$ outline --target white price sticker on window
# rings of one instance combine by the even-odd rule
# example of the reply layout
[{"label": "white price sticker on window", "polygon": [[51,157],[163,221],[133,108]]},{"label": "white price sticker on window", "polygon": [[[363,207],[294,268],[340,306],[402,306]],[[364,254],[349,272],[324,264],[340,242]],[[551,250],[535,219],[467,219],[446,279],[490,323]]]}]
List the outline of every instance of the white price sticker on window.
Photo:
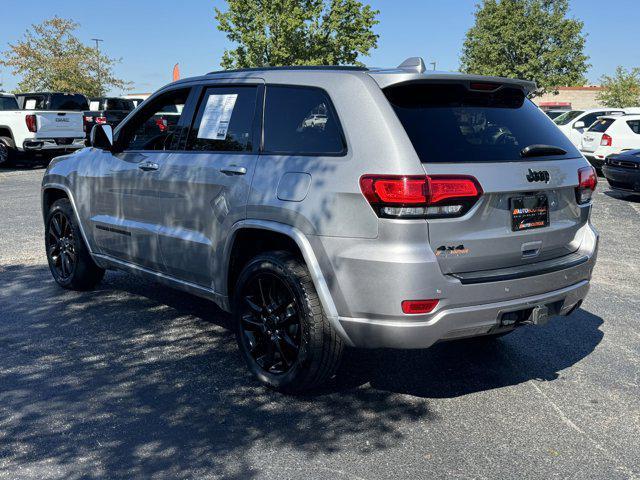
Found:
[{"label": "white price sticker on window", "polygon": [[224,140],[226,137],[234,107],[237,99],[238,94],[225,94],[221,95],[209,95],[198,131],[198,138],[214,140]]}]

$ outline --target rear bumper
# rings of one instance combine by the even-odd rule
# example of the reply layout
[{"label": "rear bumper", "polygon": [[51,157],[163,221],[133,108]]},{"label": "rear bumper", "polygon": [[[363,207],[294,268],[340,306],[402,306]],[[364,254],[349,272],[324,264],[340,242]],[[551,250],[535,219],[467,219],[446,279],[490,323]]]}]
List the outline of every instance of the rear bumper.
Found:
[{"label": "rear bumper", "polygon": [[[493,332],[501,326],[501,318],[504,313],[530,309],[537,306],[546,306],[551,315],[565,315],[586,297],[597,254],[598,234],[588,222],[580,230],[581,239],[580,248],[570,256],[581,260],[568,262],[561,268],[531,269],[528,276],[511,276],[511,269],[502,269],[510,275],[490,278],[482,282],[463,282],[460,278],[442,274],[437,261],[430,248],[409,247],[401,249],[386,246],[381,254],[361,243],[348,249],[342,240],[324,240],[323,246],[333,259],[333,275],[329,284],[338,309],[339,321],[348,343],[354,346],[372,348],[425,348],[441,340],[481,335]],[[426,315],[406,315],[401,312],[401,301],[406,300],[436,299],[440,301],[435,311]],[[333,242],[339,243],[334,251]]]},{"label": "rear bumper", "polygon": [[589,280],[582,280],[576,284],[540,295],[525,297],[508,301],[483,304],[457,308],[449,308],[439,312],[427,320],[387,322],[350,318],[340,318],[341,325],[353,344],[360,347],[409,349],[426,348],[439,341],[484,335],[500,329],[500,320],[505,313],[531,309],[538,306],[546,306],[552,315],[565,315],[570,312],[586,297],[589,287]]},{"label": "rear bumper", "polygon": [[609,165],[605,165],[602,170],[605,177],[611,188],[615,190],[640,193],[640,169],[633,169],[614,167]]},{"label": "rear bumper", "polygon": [[53,150],[58,151],[71,151],[84,148],[85,144],[85,137],[80,138],[38,138],[28,139],[24,141],[22,147],[24,151],[49,151]]}]

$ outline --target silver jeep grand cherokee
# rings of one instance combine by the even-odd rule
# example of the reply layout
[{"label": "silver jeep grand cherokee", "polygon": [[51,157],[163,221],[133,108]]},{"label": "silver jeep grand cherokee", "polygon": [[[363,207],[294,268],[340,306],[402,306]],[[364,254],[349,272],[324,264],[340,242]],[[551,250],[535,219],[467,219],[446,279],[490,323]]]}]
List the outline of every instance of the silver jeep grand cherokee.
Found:
[{"label": "silver jeep grand cherokee", "polygon": [[54,160],[43,177],[42,192],[46,249],[51,272],[61,287],[87,289],[97,285],[106,269],[122,269],[210,299],[234,315],[239,347],[251,371],[266,385],[289,393],[317,386],[334,374],[344,347],[426,348],[438,341],[477,336],[493,339],[523,324],[544,324],[550,316],[571,314],[586,296],[596,257],[598,235],[590,223],[591,197],[596,185],[595,172],[553,122],[526,97],[535,86],[527,81],[425,71],[421,59],[414,58],[391,70],[345,67],[270,68],[220,72],[174,82],[152,95],[113,131],[107,125],[94,127],[91,148]]}]

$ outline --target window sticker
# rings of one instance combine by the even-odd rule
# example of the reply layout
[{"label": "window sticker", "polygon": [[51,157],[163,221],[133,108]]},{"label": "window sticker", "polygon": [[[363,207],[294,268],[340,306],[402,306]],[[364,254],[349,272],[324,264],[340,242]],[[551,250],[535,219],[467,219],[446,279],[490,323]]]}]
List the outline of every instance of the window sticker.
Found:
[{"label": "window sticker", "polygon": [[229,126],[230,121],[237,98],[238,94],[224,94],[220,95],[210,95],[207,100],[204,113],[198,131],[198,138],[214,140],[225,140]]}]

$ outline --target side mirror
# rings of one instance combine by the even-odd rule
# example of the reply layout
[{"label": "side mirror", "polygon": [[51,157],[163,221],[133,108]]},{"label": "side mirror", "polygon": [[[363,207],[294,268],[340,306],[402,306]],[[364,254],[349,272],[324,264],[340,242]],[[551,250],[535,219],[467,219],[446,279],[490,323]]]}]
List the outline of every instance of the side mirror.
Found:
[{"label": "side mirror", "polygon": [[584,129],[586,126],[584,121],[577,121],[573,126],[574,129]]},{"label": "side mirror", "polygon": [[93,126],[90,135],[90,143],[92,147],[108,151],[111,151],[113,148],[113,130],[110,125],[102,124],[97,124]]}]

